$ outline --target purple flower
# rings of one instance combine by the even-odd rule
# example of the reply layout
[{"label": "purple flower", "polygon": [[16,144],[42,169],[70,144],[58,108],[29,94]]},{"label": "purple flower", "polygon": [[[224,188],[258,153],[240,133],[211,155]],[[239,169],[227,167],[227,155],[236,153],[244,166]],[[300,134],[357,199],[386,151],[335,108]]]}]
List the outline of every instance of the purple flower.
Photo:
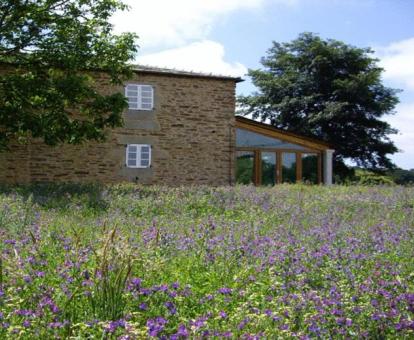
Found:
[{"label": "purple flower", "polygon": [[139,278],[133,278],[131,281],[131,286],[136,289],[139,289],[141,286],[142,280]]},{"label": "purple flower", "polygon": [[189,333],[185,326],[186,325],[180,324],[178,328],[177,333],[173,334],[170,339],[172,340],[185,339],[189,337]]},{"label": "purple flower", "polygon": [[30,276],[26,275],[23,277],[24,282],[27,283],[31,283],[32,282],[32,278]]},{"label": "purple flower", "polygon": [[190,321],[191,325],[195,327],[195,329],[198,329],[204,326],[206,321],[208,320],[208,317],[204,316],[203,316],[201,317],[200,317],[194,321]]},{"label": "purple flower", "polygon": [[16,315],[23,316],[33,316],[35,313],[31,310],[16,310],[15,313]]},{"label": "purple flower", "polygon": [[59,313],[59,309],[54,302],[50,297],[46,296],[47,297],[42,298],[39,304],[39,307],[42,308],[48,306],[52,312],[52,313],[56,314]]},{"label": "purple flower", "polygon": [[140,294],[145,295],[143,296],[148,296],[152,294],[152,293],[151,289],[143,288],[144,289],[140,289]]},{"label": "purple flower", "polygon": [[320,327],[319,327],[314,323],[313,323],[308,327],[310,328],[308,328],[310,332],[318,334],[320,333]]},{"label": "purple flower", "polygon": [[230,288],[223,287],[223,288],[218,289],[218,292],[224,295],[230,294],[232,293],[232,289]]},{"label": "purple flower", "polygon": [[178,296],[178,293],[175,291],[169,291],[168,294],[169,297],[174,298]]},{"label": "purple flower", "polygon": [[175,305],[170,301],[168,301],[164,303],[164,305],[169,311],[172,315],[175,315],[177,312]]},{"label": "purple flower", "polygon": [[[341,318],[337,318],[336,321],[337,324],[343,326],[347,324],[347,319],[343,317],[339,317]],[[351,323],[352,325],[352,322]]]},{"label": "purple flower", "polygon": [[225,311],[220,311],[219,314],[222,319],[226,319],[227,317],[227,313],[223,312]]},{"label": "purple flower", "polygon": [[139,305],[139,309],[145,311],[148,309],[148,305],[146,303],[142,303]]},{"label": "purple flower", "polygon": [[287,324],[283,324],[279,326],[279,329],[282,330],[288,330],[289,329],[289,325]]},{"label": "purple flower", "polygon": [[239,322],[238,329],[241,330],[245,327],[248,322],[249,324],[250,319],[248,318],[243,319],[240,323]]},{"label": "purple flower", "polygon": [[109,324],[105,329],[106,332],[109,333],[115,333],[118,328],[125,328],[126,324],[125,320],[121,319],[116,321],[111,321]]},{"label": "purple flower", "polygon": [[229,331],[225,331],[227,332],[223,332],[221,335],[221,337],[226,338],[231,338],[233,337],[233,333]]},{"label": "purple flower", "polygon": [[48,326],[49,328],[53,329],[57,328],[61,328],[64,327],[64,323],[60,322],[51,322],[53,323],[49,323]]},{"label": "purple flower", "polygon": [[175,283],[172,283],[171,287],[174,289],[178,289],[180,285],[178,282],[173,282]]},{"label": "purple flower", "polygon": [[162,332],[165,326],[165,325],[168,321],[165,319],[161,317],[158,317],[154,319],[149,319],[147,322],[148,331],[148,335],[152,337],[157,337],[158,335],[158,333]]},{"label": "purple flower", "polygon": [[270,317],[271,317],[273,313],[272,312],[270,309],[266,309],[264,312],[264,314]]},{"label": "purple flower", "polygon": [[82,282],[82,286],[85,287],[92,287],[93,285],[93,281],[91,280],[83,280]]}]

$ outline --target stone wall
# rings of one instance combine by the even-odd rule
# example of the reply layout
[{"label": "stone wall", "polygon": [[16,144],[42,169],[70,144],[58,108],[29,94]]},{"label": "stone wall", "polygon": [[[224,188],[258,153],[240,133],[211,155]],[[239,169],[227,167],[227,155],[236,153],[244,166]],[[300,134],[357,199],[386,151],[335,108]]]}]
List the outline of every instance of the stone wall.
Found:
[{"label": "stone wall", "polygon": [[[108,183],[130,181],[147,184],[184,185],[198,184],[217,185],[226,185],[234,182],[234,166],[235,84],[233,80],[149,73],[137,73],[130,82],[154,85],[154,111],[129,111],[124,113],[124,127],[108,131],[108,139],[102,143],[89,142],[82,145],[62,145],[55,147],[46,146],[42,142],[35,140],[27,145],[14,145],[11,152],[0,153],[0,183],[54,182],[58,181],[71,182],[104,182]],[[152,156],[151,169],[134,169],[125,167],[126,144],[152,144]],[[97,81],[102,92],[123,91],[122,87],[112,88],[108,85],[106,77],[102,74]]]}]

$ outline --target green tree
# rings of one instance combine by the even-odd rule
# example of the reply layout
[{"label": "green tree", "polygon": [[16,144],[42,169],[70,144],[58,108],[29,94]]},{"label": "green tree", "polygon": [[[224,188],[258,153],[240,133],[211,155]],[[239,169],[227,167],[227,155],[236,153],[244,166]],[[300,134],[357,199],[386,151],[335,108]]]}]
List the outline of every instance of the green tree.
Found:
[{"label": "green tree", "polygon": [[409,170],[399,169],[401,168],[396,168],[387,173],[387,175],[392,177],[392,178],[396,184],[405,185],[413,185],[414,183],[414,169]]},{"label": "green tree", "polygon": [[371,56],[373,52],[370,48],[359,48],[334,40],[324,40],[312,33],[304,33],[290,43],[279,43],[275,42],[261,61],[263,69],[249,70],[249,75],[258,91],[248,96],[242,96],[238,98],[241,114],[252,114],[254,119],[267,120],[274,126],[307,136],[318,138],[332,144],[335,149],[334,166],[336,172],[344,174],[347,170],[345,160],[350,159],[360,166],[373,169],[393,168],[393,164],[387,156],[398,151],[394,143],[390,140],[389,135],[397,132],[387,123],[379,118],[392,113],[398,101],[397,90],[385,87],[381,81],[382,70],[377,64],[377,60]]},{"label": "green tree", "polygon": [[132,32],[114,36],[112,26],[108,20],[116,10],[125,10],[126,6],[118,0],[0,0],[0,149],[8,146],[10,141],[29,137],[42,138],[49,146],[61,143],[79,143],[85,140],[102,140],[105,135],[105,129],[122,125],[122,112],[126,106],[126,100],[121,92],[105,95],[98,92],[95,80],[96,71],[107,73],[109,84],[121,84],[123,80],[131,74],[131,67],[128,63],[134,56],[137,50],[136,37]]}]

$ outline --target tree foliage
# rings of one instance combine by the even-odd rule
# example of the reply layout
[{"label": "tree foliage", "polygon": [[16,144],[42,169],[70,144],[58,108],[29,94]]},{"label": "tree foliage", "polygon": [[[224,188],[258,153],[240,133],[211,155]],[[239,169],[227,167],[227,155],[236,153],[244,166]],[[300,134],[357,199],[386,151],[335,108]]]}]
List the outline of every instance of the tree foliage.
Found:
[{"label": "tree foliage", "polygon": [[396,184],[405,185],[414,185],[414,169],[408,170],[397,168],[398,169],[394,169],[387,174],[387,175],[391,176],[394,181]]},{"label": "tree foliage", "polygon": [[394,165],[387,156],[398,151],[388,135],[396,132],[389,124],[381,119],[384,115],[392,114],[398,101],[397,90],[385,87],[381,80],[382,69],[377,65],[377,60],[371,56],[373,52],[370,48],[359,48],[334,40],[324,40],[312,33],[304,33],[290,43],[279,43],[275,42],[261,61],[263,69],[249,70],[249,75],[258,91],[249,96],[242,96],[238,98],[241,114],[252,114],[254,119],[268,120],[274,126],[307,136],[318,138],[332,144],[336,151],[334,160],[337,171],[346,169],[344,159],[350,159],[360,166],[376,169],[390,168]]},{"label": "tree foliage", "polygon": [[111,84],[121,84],[123,79],[131,73],[131,67],[128,63],[134,56],[137,50],[135,35],[130,33],[114,35],[109,19],[116,10],[126,10],[126,6],[117,0],[0,0],[0,149],[6,147],[12,140],[30,137],[41,138],[48,144],[53,145],[64,142],[71,143],[78,143],[88,139],[100,140],[104,138],[105,128],[122,125],[122,112],[126,106],[125,97],[120,93],[105,95],[98,92],[94,76],[96,71],[107,73]]}]

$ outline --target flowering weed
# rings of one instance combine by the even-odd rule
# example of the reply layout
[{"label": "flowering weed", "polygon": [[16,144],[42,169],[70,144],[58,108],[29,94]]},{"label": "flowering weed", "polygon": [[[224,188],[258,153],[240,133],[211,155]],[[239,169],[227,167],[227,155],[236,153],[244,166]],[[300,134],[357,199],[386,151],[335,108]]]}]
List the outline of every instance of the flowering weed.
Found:
[{"label": "flowering weed", "polygon": [[5,189],[0,194],[0,338],[81,338],[126,339],[159,338],[167,339],[218,338],[266,339],[271,338],[414,338],[414,189],[401,187],[311,187],[298,185],[258,188],[247,186],[215,188],[206,187],[184,188],[145,187],[133,185],[93,186],[63,185],[59,186],[40,185]]}]

